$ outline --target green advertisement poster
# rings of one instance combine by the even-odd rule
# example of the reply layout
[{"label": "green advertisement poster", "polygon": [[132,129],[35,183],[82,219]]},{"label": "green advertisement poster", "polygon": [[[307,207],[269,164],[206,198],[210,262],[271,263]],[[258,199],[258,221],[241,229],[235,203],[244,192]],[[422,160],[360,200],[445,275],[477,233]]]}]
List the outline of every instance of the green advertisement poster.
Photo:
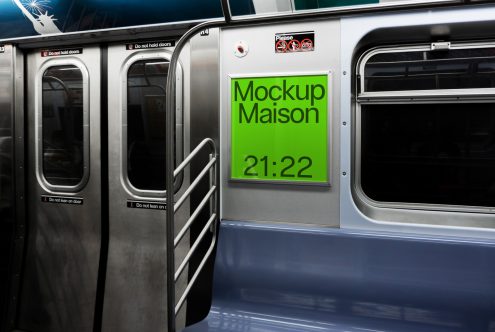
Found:
[{"label": "green advertisement poster", "polygon": [[231,180],[247,180],[328,184],[328,104],[329,78],[328,74],[314,75],[256,77],[231,78]]}]

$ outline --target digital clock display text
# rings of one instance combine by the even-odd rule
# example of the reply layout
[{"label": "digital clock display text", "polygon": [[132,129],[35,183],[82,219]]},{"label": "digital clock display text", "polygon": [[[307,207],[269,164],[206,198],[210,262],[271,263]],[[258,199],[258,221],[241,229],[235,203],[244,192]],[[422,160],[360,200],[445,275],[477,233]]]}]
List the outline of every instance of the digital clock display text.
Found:
[{"label": "digital clock display text", "polygon": [[311,75],[231,78],[231,178],[235,180],[254,180],[288,182],[328,183],[328,87],[329,75]]}]

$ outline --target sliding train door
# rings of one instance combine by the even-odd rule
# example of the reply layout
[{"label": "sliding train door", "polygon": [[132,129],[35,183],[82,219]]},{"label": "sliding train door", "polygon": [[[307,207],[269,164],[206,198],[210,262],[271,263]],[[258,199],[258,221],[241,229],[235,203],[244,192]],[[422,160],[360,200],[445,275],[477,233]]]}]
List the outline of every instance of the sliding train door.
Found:
[{"label": "sliding train door", "polygon": [[100,49],[96,47],[38,50],[27,55],[27,146],[28,236],[18,325],[20,329],[35,332],[80,332],[93,331],[100,254],[101,228],[100,101]]},{"label": "sliding train door", "polygon": [[[111,45],[108,49],[108,119],[109,181],[109,243],[102,327],[103,332],[121,331],[164,331],[167,325],[166,242],[165,159],[166,129],[165,122],[166,90],[166,85],[170,59],[173,51],[173,41],[149,41]],[[176,152],[176,164],[183,158],[184,146],[182,100],[182,73],[178,74],[177,97]],[[182,190],[187,179],[183,177],[176,180],[176,191]],[[182,274],[187,280],[187,271]]]}]

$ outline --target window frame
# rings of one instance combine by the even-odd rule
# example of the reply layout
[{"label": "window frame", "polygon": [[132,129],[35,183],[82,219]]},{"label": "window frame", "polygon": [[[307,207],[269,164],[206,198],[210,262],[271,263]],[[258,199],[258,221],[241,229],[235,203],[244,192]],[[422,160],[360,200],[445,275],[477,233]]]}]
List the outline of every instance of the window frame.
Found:
[{"label": "window frame", "polygon": [[[361,103],[370,102],[385,102],[391,100],[395,102],[400,100],[405,102],[422,100],[427,101],[451,100],[456,101],[460,99],[470,99],[495,97],[495,88],[450,89],[410,90],[369,92],[365,90],[365,67],[367,63],[374,55],[386,53],[410,52],[414,51],[418,52],[425,51],[430,51],[434,52],[432,44],[422,44],[417,45],[394,47],[377,47],[370,49],[361,55],[357,62],[357,97],[357,101]],[[491,43],[463,43],[449,44],[449,50],[475,49],[484,48],[495,48],[495,42]]]},{"label": "window frame", "polygon": [[[432,51],[432,44],[415,45],[375,47],[364,52],[358,59],[356,63],[355,91],[352,134],[353,143],[352,160],[352,177],[351,182],[353,199],[359,209],[367,216],[382,221],[407,223],[443,225],[467,227],[495,228],[495,221],[493,217],[495,213],[495,206],[491,207],[441,204],[401,202],[377,201],[367,196],[361,185],[362,143],[362,105],[398,104],[438,104],[479,103],[495,103],[495,88],[490,88],[419,90],[365,92],[364,75],[364,69],[369,59],[376,54],[387,53],[418,51]],[[450,50],[474,48],[495,48],[495,43],[459,43],[450,45]],[[449,219],[446,224],[445,218]]]},{"label": "window frame", "polygon": [[[128,86],[128,73],[131,66],[140,61],[153,60],[164,60],[170,63],[172,54],[164,50],[156,50],[152,51],[140,51],[133,54],[126,58],[120,72],[121,95],[119,99],[120,109],[119,107],[121,135],[120,139],[121,149],[121,167],[120,176],[124,187],[130,195],[137,199],[146,198],[166,198],[166,190],[148,190],[136,188],[129,179],[128,174],[127,162],[128,146],[127,126],[128,114],[127,106],[128,100],[127,92]],[[184,123],[183,100],[183,89],[182,84],[183,74],[181,66],[178,64],[176,78],[176,127],[180,123],[180,133],[175,135],[181,139],[177,142],[176,140],[176,161],[179,165],[184,157]],[[182,181],[182,177],[178,176],[175,181],[176,193]],[[180,122],[177,121],[180,116]]]},{"label": "window frame", "polygon": [[[36,142],[35,146],[36,154],[36,174],[39,182],[47,191],[52,192],[75,193],[79,192],[87,185],[90,175],[90,119],[90,82],[89,73],[85,65],[80,59],[74,58],[66,58],[62,59],[51,59],[46,61],[39,68],[36,74],[35,85],[35,130]],[[71,186],[67,185],[56,185],[49,183],[44,174],[43,159],[43,92],[43,78],[46,71],[51,67],[74,66],[80,70],[82,76],[83,104],[83,175],[79,183]]]}]

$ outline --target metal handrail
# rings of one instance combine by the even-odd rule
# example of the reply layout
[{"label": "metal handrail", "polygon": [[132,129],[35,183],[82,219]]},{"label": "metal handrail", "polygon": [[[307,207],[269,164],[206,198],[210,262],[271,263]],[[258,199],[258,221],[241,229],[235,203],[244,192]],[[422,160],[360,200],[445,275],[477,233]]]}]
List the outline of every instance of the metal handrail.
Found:
[{"label": "metal handrail", "polygon": [[[190,290],[195,283],[196,280],[213,251],[215,247],[216,243],[216,236],[214,236],[209,248],[203,259],[199,265],[196,271],[191,279],[179,301],[175,307],[174,308],[174,317],[175,317],[185,302],[186,299],[188,294],[189,294]],[[175,330],[175,321],[174,323],[174,332]]]},{"label": "metal handrail", "polygon": [[[200,234],[187,254],[180,266],[175,273],[175,282],[176,280],[176,283],[180,276],[183,272],[191,257],[193,255],[201,241],[202,241],[208,230],[209,229],[211,229],[212,224],[216,219],[216,215],[214,212],[210,217],[210,218],[206,224],[203,228]],[[177,314],[177,309],[176,312]]]},{"label": "metal handrail", "polygon": [[196,178],[189,186],[184,193],[177,201],[174,205],[174,212],[176,212],[190,195],[211,168],[213,167],[216,162],[216,157],[213,157]]},{"label": "metal handrail", "polygon": [[175,169],[173,174],[174,178],[187,167],[190,163],[196,156],[199,152],[199,151],[203,149],[206,144],[209,144],[212,149],[212,153],[213,151],[216,157],[216,147],[214,141],[210,138],[206,138],[201,142],[196,147],[182,162],[179,166]]},{"label": "metal handrail", "polygon": [[[167,249],[172,250],[168,256],[173,256],[174,267],[173,282],[174,287],[169,287],[168,298],[173,291],[174,304],[174,329],[169,331],[175,331],[175,317],[183,306],[190,292],[203,268],[210,257],[216,244],[216,221],[218,220],[216,210],[216,204],[210,204],[211,209],[209,218],[199,235],[180,264],[179,268],[175,271],[175,250],[200,213],[209,202],[213,201],[217,202],[217,173],[216,169],[217,161],[217,154],[215,142],[210,138],[205,138],[184,160],[173,172],[173,179],[182,173],[185,169],[199,153],[207,147],[211,148],[210,158],[207,164],[196,177],[173,205],[173,209],[166,210],[172,217],[167,219],[167,227],[172,229],[174,235],[175,225],[175,214],[190,196],[207,174],[209,174],[210,180],[210,187],[208,191],[184,225],[180,230],[178,234],[173,240],[173,249],[169,249],[171,245],[167,242]],[[186,268],[199,245],[205,237],[209,229],[212,234],[212,239],[209,248],[180,297],[178,303],[175,303],[175,297],[176,283]],[[169,235],[168,240],[171,240]]]},{"label": "metal handrail", "polygon": [[195,210],[191,216],[182,229],[175,238],[174,243],[174,247],[177,247],[179,243],[182,238],[186,233],[188,229],[200,212],[204,207],[210,200],[211,197],[216,190],[216,186],[213,186],[203,199],[202,201]]}]

